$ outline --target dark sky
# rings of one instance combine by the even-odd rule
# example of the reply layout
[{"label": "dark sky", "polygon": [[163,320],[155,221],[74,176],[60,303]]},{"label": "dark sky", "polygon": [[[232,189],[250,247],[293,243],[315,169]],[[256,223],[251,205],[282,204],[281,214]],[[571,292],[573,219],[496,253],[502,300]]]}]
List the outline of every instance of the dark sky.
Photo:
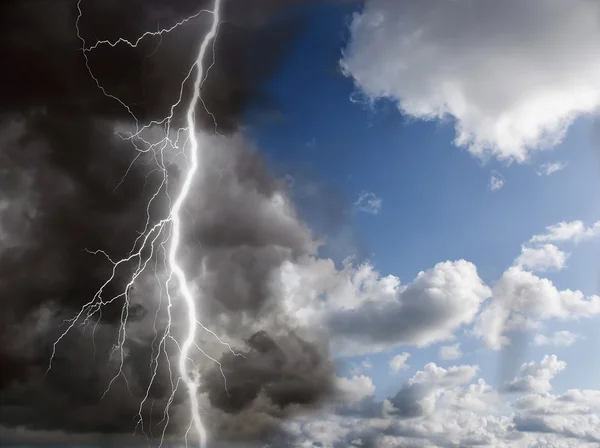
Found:
[{"label": "dark sky", "polygon": [[[182,175],[178,163],[165,167],[171,183],[163,185],[164,173],[144,156],[131,164],[136,154],[131,144],[115,135],[115,129],[134,127],[133,119],[118,102],[103,95],[88,72],[76,32],[77,2],[62,0],[4,1],[0,7],[0,38],[2,101],[0,105],[0,322],[0,424],[8,434],[21,425],[32,440],[51,443],[46,434],[83,434],[92,443],[101,434],[112,437],[133,432],[140,401],[148,390],[154,405],[143,408],[145,430],[161,431],[163,414],[171,389],[166,354],[161,354],[155,380],[150,387],[153,370],[153,319],[157,306],[157,285],[143,276],[133,290],[123,368],[128,384],[119,376],[104,399],[99,399],[120,367],[119,358],[111,349],[118,340],[123,301],[108,305],[85,326],[77,325],[58,345],[51,371],[45,374],[53,344],[65,328],[63,320],[74,316],[110,276],[112,267],[104,257],[91,255],[88,250],[101,249],[114,259],[124,258],[147,221],[147,204],[156,191],[160,192],[149,211],[150,224],[163,217]],[[216,60],[201,94],[226,141],[204,155],[214,160],[195,187],[187,212],[193,218],[184,230],[185,263],[190,272],[197,272],[202,262],[211,275],[203,285],[207,293],[201,306],[211,319],[216,319],[246,357],[224,356],[221,361],[231,387],[229,396],[223,394],[222,379],[216,367],[208,366],[202,388],[216,412],[208,420],[217,437],[248,440],[266,438],[277,422],[288,416],[288,404],[315,405],[330,393],[333,369],[323,344],[303,338],[271,322],[280,311],[270,277],[282,261],[311,252],[310,234],[301,222],[283,223],[265,214],[263,204],[284,191],[284,184],[274,179],[254,148],[237,131],[248,102],[268,112],[278,108],[265,92],[265,84],[275,73],[306,23],[298,1],[259,0],[251,2],[227,1],[215,50]],[[202,14],[174,32],[146,39],[136,48],[103,46],[89,53],[89,68],[109,93],[127,103],[140,124],[166,116],[193,61],[210,16]],[[90,44],[98,39],[135,38],[148,30],[169,27],[212,2],[151,0],[83,0],[80,35]],[[114,297],[123,291],[135,267],[127,263],[104,288],[103,297]],[[200,107],[197,112],[199,126],[211,133],[213,121]],[[172,405],[175,414],[185,412],[184,395],[178,392]],[[168,432],[181,432],[186,418],[175,416]],[[242,324],[249,319],[261,320],[263,328]],[[174,125],[180,125],[183,108],[176,110]],[[191,82],[184,87],[184,98],[189,98]],[[158,331],[164,331],[164,323],[159,318]],[[172,358],[175,348],[170,344],[167,351]]]}]

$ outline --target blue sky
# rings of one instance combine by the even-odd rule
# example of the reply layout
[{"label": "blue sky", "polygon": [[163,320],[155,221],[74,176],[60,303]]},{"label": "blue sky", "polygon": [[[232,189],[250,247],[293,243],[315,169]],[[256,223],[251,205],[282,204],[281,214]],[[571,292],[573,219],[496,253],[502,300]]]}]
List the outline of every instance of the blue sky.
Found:
[{"label": "blue sky", "polygon": [[[559,143],[544,151],[532,152],[523,160],[501,160],[495,157],[482,160],[463,147],[452,144],[456,134],[454,118],[422,120],[400,112],[392,99],[381,98],[371,105],[350,100],[360,91],[351,78],[342,75],[337,65],[348,42],[348,24],[356,7],[320,6],[309,11],[310,25],[297,41],[284,66],[270,83],[269,89],[284,115],[267,123],[254,121],[250,113],[254,137],[273,165],[283,174],[291,166],[306,166],[322,188],[334,190],[350,207],[363,191],[371,192],[383,201],[377,214],[356,212],[348,215],[346,225],[352,228],[356,239],[344,239],[348,246],[358,251],[358,262],[367,259],[383,275],[393,274],[405,284],[440,261],[465,259],[475,264],[480,278],[491,287],[520,254],[521,245],[553,224],[581,220],[589,227],[600,219],[600,157],[597,140],[592,139],[594,118],[584,115],[575,120]],[[600,345],[597,317],[568,322],[549,319],[540,330],[525,332],[519,348],[502,351],[487,350],[483,342],[468,334],[468,325],[456,331],[456,340],[418,348],[405,345],[362,356],[342,358],[339,374],[348,377],[359,372],[370,377],[376,386],[375,396],[381,400],[394,395],[402,384],[430,361],[444,367],[460,364],[477,364],[485,380],[496,388],[517,375],[521,363],[540,359],[550,351],[568,364],[568,369],[553,380],[554,392],[561,393],[573,388],[600,389],[600,357],[592,355]],[[560,289],[580,290],[586,295],[598,294],[600,285],[599,241],[567,245],[569,255],[567,267],[542,274]],[[569,331],[585,337],[568,347],[533,346],[535,333],[549,334],[556,331]],[[397,374],[390,374],[389,360],[401,352],[410,352],[409,368]],[[439,346],[460,343],[463,356],[460,360],[439,360]],[[298,203],[312,229],[319,229],[319,219],[311,219],[311,209],[319,199]],[[550,175],[538,175],[541,165],[558,161],[565,167]],[[489,189],[490,177],[496,173],[504,179],[503,187],[496,191]],[[338,262],[349,253],[329,252],[323,250]],[[338,241],[340,229],[330,229],[330,239]],[[508,373],[501,374],[502,364],[509,364]],[[357,369],[367,359],[372,367]]]}]

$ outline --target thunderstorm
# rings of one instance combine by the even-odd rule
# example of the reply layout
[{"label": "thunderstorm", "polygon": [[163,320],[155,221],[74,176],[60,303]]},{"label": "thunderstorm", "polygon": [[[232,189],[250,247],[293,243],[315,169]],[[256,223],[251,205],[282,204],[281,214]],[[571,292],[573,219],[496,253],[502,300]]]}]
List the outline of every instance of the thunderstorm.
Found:
[{"label": "thunderstorm", "polygon": [[[105,394],[117,378],[122,377],[126,381],[123,371],[128,318],[130,311],[130,295],[139,276],[150,267],[159,247],[166,251],[168,271],[164,286],[167,296],[167,309],[168,323],[151,361],[153,375],[145,395],[140,404],[137,423],[143,427],[142,409],[150,394],[150,388],[156,376],[161,352],[166,352],[168,339],[178,348],[178,376],[165,410],[165,421],[160,442],[162,446],[169,421],[169,407],[181,381],[186,391],[189,404],[190,424],[185,436],[186,446],[190,431],[194,431],[200,448],[207,447],[208,433],[200,414],[200,405],[198,401],[198,389],[200,382],[200,374],[190,355],[194,349],[219,366],[226,390],[226,378],[219,361],[210,356],[197,344],[196,339],[199,330],[207,332],[236,356],[244,356],[235,351],[214,332],[201,323],[197,315],[196,300],[185,273],[178,259],[181,235],[181,219],[182,210],[199,167],[199,145],[195,132],[196,127],[195,112],[198,102],[202,103],[207,113],[212,116],[201,97],[201,89],[211,67],[205,67],[204,62],[208,49],[216,42],[221,21],[220,16],[223,0],[215,0],[212,10],[204,9],[170,27],[153,32],[146,32],[133,42],[122,37],[114,41],[99,40],[89,45],[81,35],[80,22],[83,15],[82,0],[77,3],[78,15],[76,23],[77,34],[90,76],[104,95],[120,103],[136,121],[136,131],[120,137],[130,141],[139,154],[152,152],[159,169],[163,172],[163,182],[148,203],[146,226],[134,242],[128,256],[119,260],[114,260],[103,250],[88,250],[91,254],[104,256],[113,266],[111,275],[92,298],[74,317],[66,321],[67,327],[54,343],[48,369],[52,369],[52,363],[60,342],[77,323],[85,324],[97,315],[101,315],[104,306],[117,301],[123,301],[118,339],[113,348],[120,358],[120,368],[108,385]],[[210,28],[201,41],[195,61],[181,84],[177,101],[170,106],[170,114],[161,120],[155,120],[142,125],[125,101],[109,92],[94,74],[89,64],[88,53],[102,46],[128,45],[135,48],[144,38],[168,33],[202,14],[212,16]],[[168,180],[165,151],[169,146],[182,151],[189,162],[189,168],[185,174],[179,193],[172,203],[165,217],[155,223],[150,222],[150,206]],[[170,332],[172,324],[171,307],[174,299],[182,299],[186,305],[187,328],[184,340],[179,342]],[[136,267],[125,288],[120,294],[109,298],[103,298],[103,291],[115,277],[119,267],[133,262]],[[184,86],[193,77],[193,91],[186,110],[185,126],[174,131],[172,127],[175,108],[183,102]],[[144,132],[154,126],[163,126],[165,138],[155,141],[144,139]],[[169,293],[171,284],[176,284],[176,298]],[[135,141],[143,141],[144,147],[139,147]],[[174,134],[178,135],[175,141],[169,136]],[[185,141],[180,149],[180,140]],[[183,134],[187,136],[183,139],[179,138]]]}]

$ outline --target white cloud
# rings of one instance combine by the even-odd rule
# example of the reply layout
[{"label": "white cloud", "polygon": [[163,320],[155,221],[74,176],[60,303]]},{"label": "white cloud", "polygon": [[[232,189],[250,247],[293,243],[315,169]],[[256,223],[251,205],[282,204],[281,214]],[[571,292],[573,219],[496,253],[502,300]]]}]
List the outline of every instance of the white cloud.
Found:
[{"label": "white cloud", "polygon": [[452,345],[442,346],[439,351],[439,355],[440,359],[445,360],[457,360],[461,358],[463,354],[460,348],[460,344],[457,343]]},{"label": "white cloud", "polygon": [[520,255],[515,261],[515,265],[521,267],[534,271],[538,271],[542,272],[551,269],[560,270],[565,267],[569,254],[562,251],[556,246],[552,244],[545,244],[537,248],[533,248],[522,246]]},{"label": "white cloud", "polygon": [[559,171],[563,170],[567,165],[566,163],[558,162],[552,162],[548,163],[542,164],[537,172],[538,176],[544,176],[542,175],[548,176]]},{"label": "white cloud", "polygon": [[365,398],[374,394],[375,392],[375,386],[370,377],[363,375],[355,375],[350,378],[338,377],[336,383],[337,388],[346,403],[351,404],[359,402]]},{"label": "white cloud", "polygon": [[315,321],[323,320],[328,314],[342,310],[350,310],[358,308],[365,303],[380,303],[394,302],[397,294],[404,289],[398,278],[392,275],[381,276],[370,263],[364,263],[357,266],[352,264],[352,260],[346,260],[341,270],[336,269],[335,263],[330,259],[319,259],[312,257],[306,257],[298,260],[294,263],[286,262],[281,266],[279,279],[280,293],[286,316],[293,316],[295,321],[300,325],[313,327]]},{"label": "white cloud", "polygon": [[505,180],[503,176],[496,172],[492,172],[488,186],[488,187],[492,192],[500,190],[504,185],[505,184]]},{"label": "white cloud", "polygon": [[550,382],[555,376],[566,368],[566,363],[560,360],[554,355],[545,355],[539,363],[531,362],[522,364],[520,370],[520,376],[511,381],[508,385],[508,390],[515,392],[523,392],[546,393],[552,389]]},{"label": "white cloud", "polygon": [[376,196],[374,193],[364,191],[360,193],[360,194],[357,200],[354,204],[356,210],[367,213],[372,214],[378,214],[381,209],[382,203],[382,199]]},{"label": "white cloud", "polygon": [[524,245],[515,265],[505,271],[492,290],[481,280],[474,265],[464,260],[442,262],[419,274],[412,282],[405,285],[394,275],[381,276],[369,262],[355,266],[350,259],[345,261],[342,269],[337,269],[333,260],[306,257],[282,264],[278,281],[286,318],[292,320],[294,325],[320,327],[330,342],[330,347],[337,355],[356,355],[374,353],[404,344],[421,347],[452,339],[456,330],[475,321],[473,332],[496,350],[509,343],[506,332],[538,329],[541,321],[552,319],[566,320],[592,316],[600,313],[600,296],[594,295],[586,297],[578,290],[558,290],[550,280],[539,277],[530,271],[564,268],[568,255],[551,243],[537,244],[548,239],[565,240],[589,237],[600,224],[588,229],[568,223],[548,227],[548,235],[538,235],[532,239],[531,247]]},{"label": "white cloud", "polygon": [[327,326],[336,338],[338,350],[347,352],[380,349],[400,344],[409,344],[421,347],[451,338],[455,330],[462,325],[472,322],[483,300],[490,296],[490,290],[479,277],[475,265],[460,259],[459,261],[438,263],[435,267],[427,271],[419,273],[412,283],[398,290],[391,300],[368,300],[353,308],[346,307],[329,313],[327,320]]},{"label": "white cloud", "polygon": [[438,366],[434,363],[428,363],[422,371],[418,371],[408,382],[409,385],[422,384],[432,388],[439,388],[448,389],[471,381],[479,371],[478,366],[468,365],[453,366],[446,369]]},{"label": "white cloud", "polygon": [[428,363],[422,370],[417,372],[399,391],[399,392],[388,400],[391,406],[387,407],[387,412],[393,415],[408,418],[414,417],[433,412],[440,394],[444,391],[452,389],[469,382],[475,377],[479,370],[478,366],[469,365],[453,366],[446,369],[438,366],[434,363]]},{"label": "white cloud", "polygon": [[406,352],[397,355],[392,358],[389,364],[390,368],[392,372],[397,373],[401,371],[406,371],[410,366],[406,363],[410,356],[410,354]]},{"label": "white cloud", "polygon": [[[516,258],[512,267],[506,270],[494,286],[492,293],[492,300],[488,302],[477,318],[474,328],[474,333],[485,340],[486,344],[493,349],[499,349],[510,342],[504,333],[514,331],[527,331],[539,328],[540,321],[550,319],[574,319],[593,316],[600,313],[600,296],[594,295],[586,297],[579,291],[565,290],[559,291],[550,280],[536,276],[532,272],[536,271],[559,270],[565,268],[569,255],[550,242],[582,241],[600,234],[600,220],[587,229],[582,221],[571,221],[548,226],[545,234],[534,235],[529,241],[530,246],[522,245],[520,255]],[[567,332],[556,335],[557,340],[553,341],[539,334],[537,338],[538,345],[553,344],[567,344]]]},{"label": "white cloud", "polygon": [[600,391],[594,390],[571,389],[560,395],[554,395],[546,393],[538,394],[530,394],[518,399],[514,406],[518,412],[514,419],[515,428],[520,431],[532,431],[536,433],[544,433],[566,441],[572,440],[575,446],[598,446],[600,442]]},{"label": "white cloud", "polygon": [[594,295],[587,297],[580,291],[565,290],[559,291],[550,280],[539,277],[516,266],[507,269],[497,282],[493,289],[491,302],[485,307],[478,317],[474,329],[476,334],[485,340],[488,346],[497,350],[509,342],[504,333],[508,331],[516,331],[536,328],[538,320],[545,320],[553,318],[563,319],[573,319],[583,317],[589,317],[600,313],[600,296]]},{"label": "white cloud", "polygon": [[540,234],[534,235],[529,242],[535,243],[558,242],[567,242],[572,241],[576,243],[600,236],[600,221],[595,222],[592,226],[586,227],[583,222],[578,220],[568,222],[564,221],[554,225],[548,226],[545,234]]},{"label": "white cloud", "polygon": [[362,12],[355,14],[350,27],[351,37],[340,64],[345,74],[353,78],[356,85],[368,100],[387,98],[394,100],[403,114],[426,120],[452,118],[456,129],[455,145],[467,147],[476,156],[493,156],[506,160],[525,161],[532,150],[554,146],[563,139],[567,129],[576,117],[596,111],[600,106],[600,9],[600,3],[592,0],[505,0],[453,1],[367,0]]},{"label": "white cloud", "polygon": [[534,345],[539,346],[544,346],[549,345],[557,347],[568,347],[574,344],[581,336],[573,333],[569,331],[556,331],[551,336],[547,336],[542,334],[536,334],[534,338]]},{"label": "white cloud", "polygon": [[292,316],[296,325],[319,325],[328,335],[333,350],[340,355],[355,355],[376,352],[401,344],[423,346],[451,338],[454,331],[462,325],[472,322],[483,300],[490,296],[491,291],[478,276],[476,266],[464,260],[443,262],[424,272],[420,272],[412,282],[401,286],[399,279],[393,275],[381,276],[368,262],[355,267],[349,260],[345,263],[343,269],[337,270],[333,261],[309,257],[292,262],[285,263],[280,272],[280,294],[286,316]]},{"label": "white cloud", "polygon": [[600,391],[573,389],[559,395],[552,395],[551,380],[565,368],[566,364],[549,354],[539,362],[523,363],[520,374],[508,387],[525,394],[514,401],[514,396],[500,393],[479,377],[477,366],[461,365],[443,369],[431,362],[417,373],[393,396],[379,403],[371,395],[360,403],[334,414],[320,416],[316,419],[309,416],[285,424],[292,435],[290,446],[307,448],[318,444],[324,448],[333,448],[337,446],[418,447],[439,448],[453,446],[476,446],[508,448],[596,448],[600,439]]}]

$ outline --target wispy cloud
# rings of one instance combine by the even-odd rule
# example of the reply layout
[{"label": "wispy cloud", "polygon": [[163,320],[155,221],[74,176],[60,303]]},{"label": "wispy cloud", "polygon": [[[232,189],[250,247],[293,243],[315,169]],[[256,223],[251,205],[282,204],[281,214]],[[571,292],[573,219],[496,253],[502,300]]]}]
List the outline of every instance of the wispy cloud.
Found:
[{"label": "wispy cloud", "polygon": [[492,171],[488,187],[492,192],[500,190],[504,185],[505,183],[505,180],[503,176],[499,173],[495,171]]},{"label": "wispy cloud", "polygon": [[366,191],[362,191],[359,196],[357,200],[354,204],[355,209],[359,211],[371,214],[378,214],[381,209],[382,205],[382,199],[371,192]]},{"label": "wispy cloud", "polygon": [[566,168],[567,164],[562,162],[557,161],[555,162],[551,162],[543,164],[538,168],[537,175],[540,176],[548,176],[552,174],[562,170]]},{"label": "wispy cloud", "polygon": [[569,331],[558,331],[549,336],[541,334],[536,335],[533,342],[535,346],[544,346],[549,345],[557,347],[568,347],[574,344],[577,340],[581,339],[581,335],[573,333]]},{"label": "wispy cloud", "polygon": [[461,358],[463,354],[460,348],[460,344],[457,343],[452,345],[443,346],[440,348],[439,355],[440,359],[445,360],[457,360]]},{"label": "wispy cloud", "polygon": [[368,359],[364,359],[361,363],[352,365],[350,369],[350,375],[354,376],[358,375],[362,375],[366,370],[370,370],[373,366],[370,360],[367,358]]}]

